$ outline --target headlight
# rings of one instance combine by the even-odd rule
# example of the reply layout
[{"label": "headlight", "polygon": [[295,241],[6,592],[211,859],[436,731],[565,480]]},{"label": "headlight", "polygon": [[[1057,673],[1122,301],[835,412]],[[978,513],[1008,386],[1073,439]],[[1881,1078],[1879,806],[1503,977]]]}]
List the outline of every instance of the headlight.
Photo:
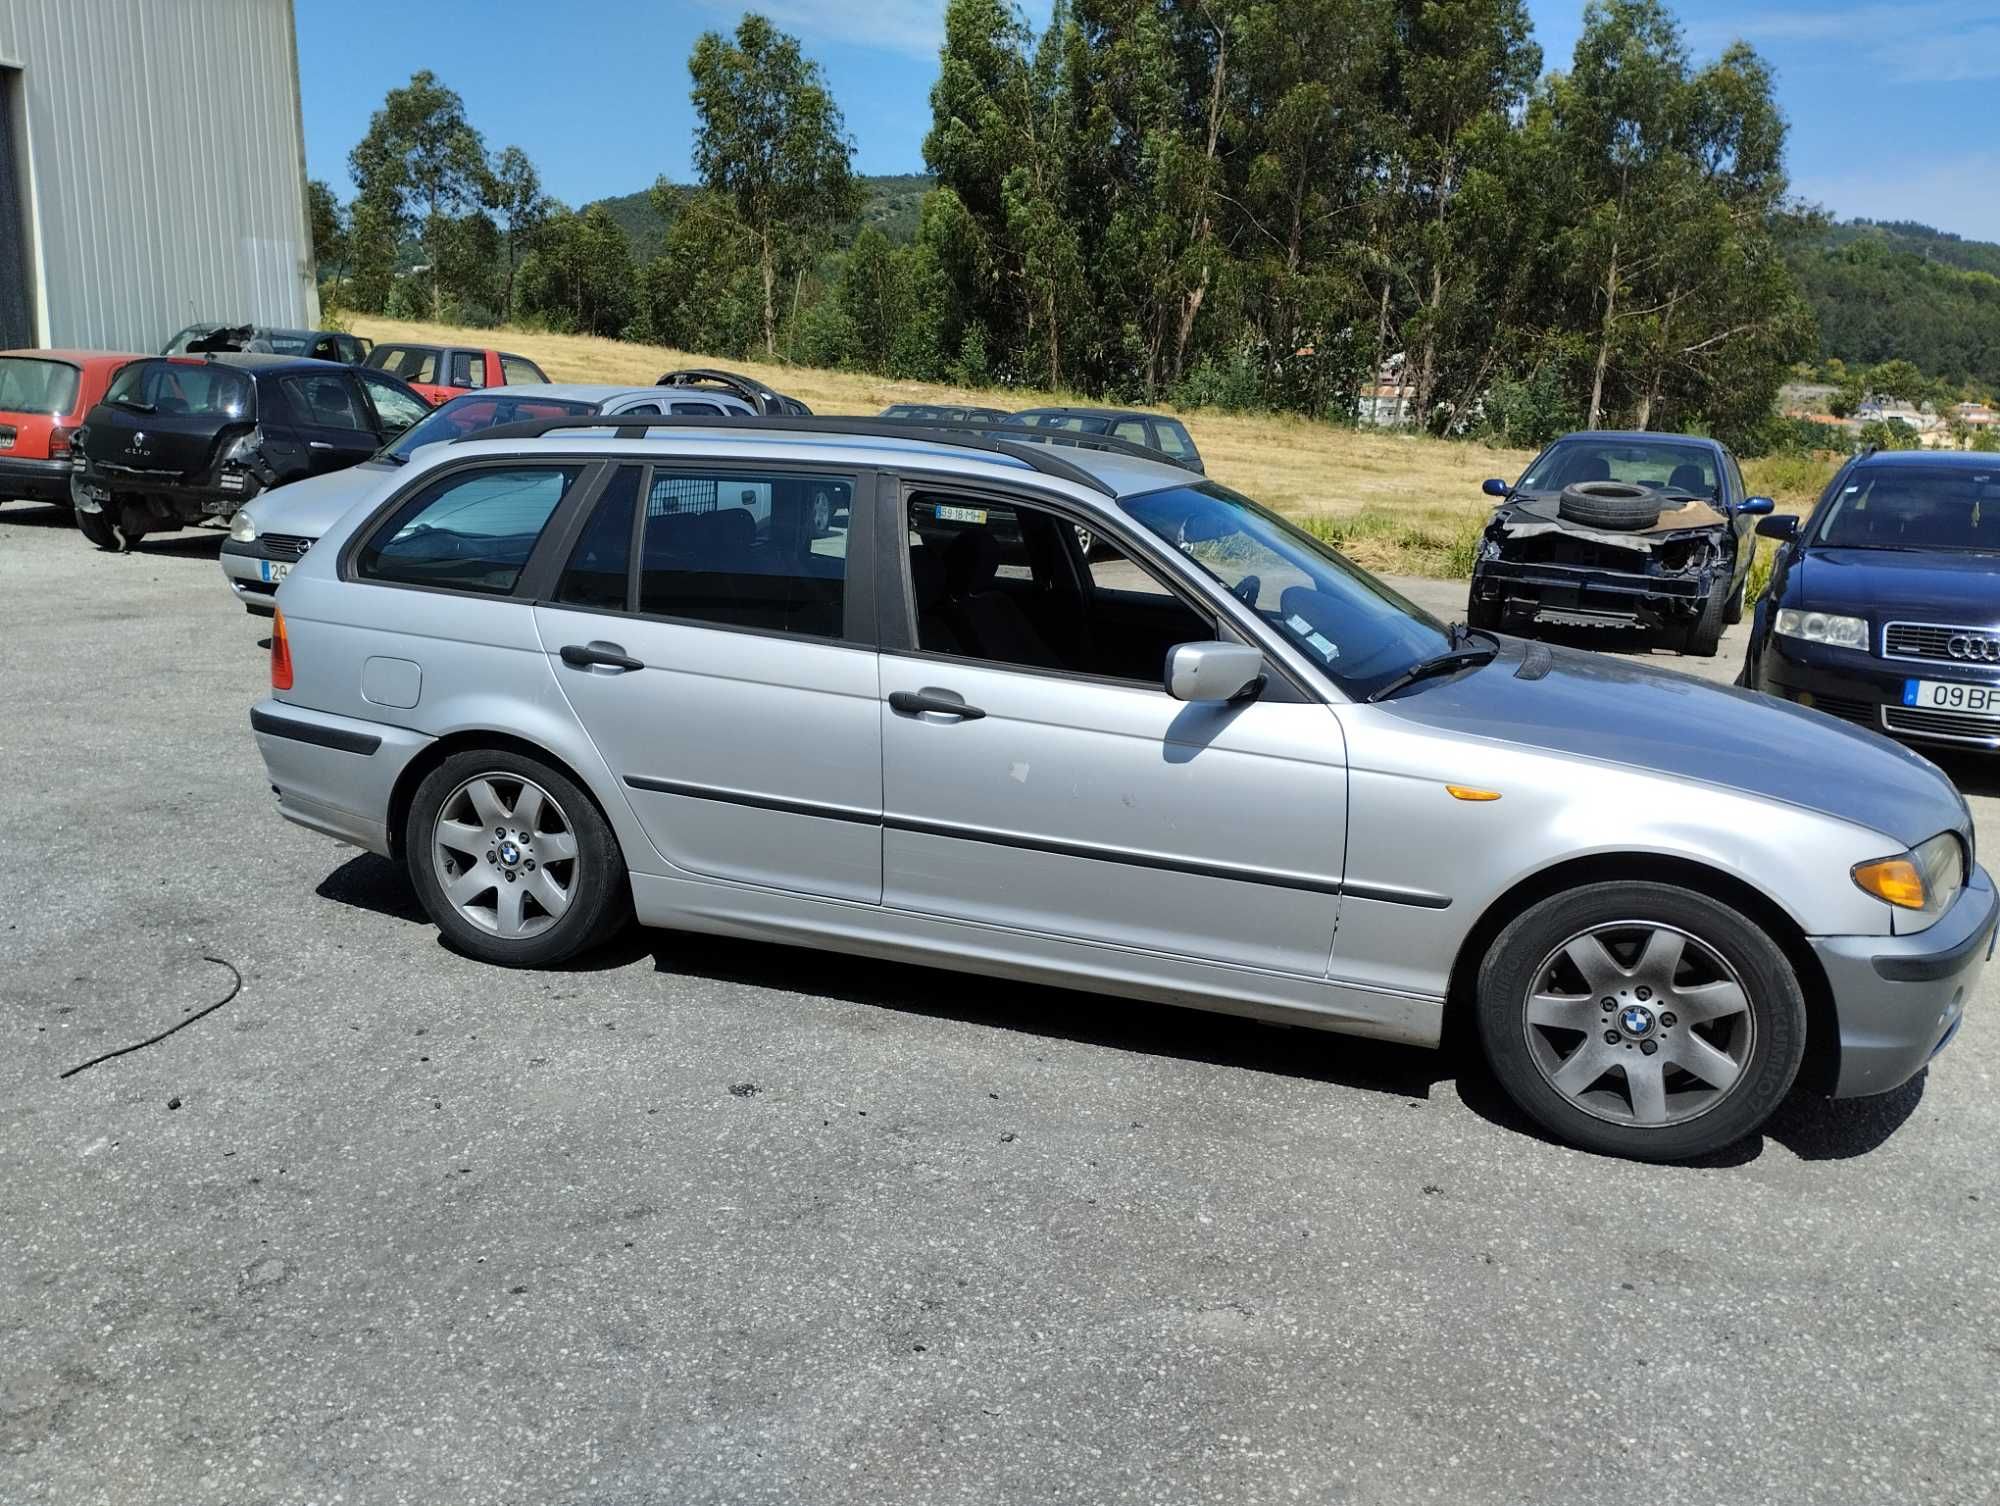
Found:
[{"label": "headlight", "polygon": [[1949,908],[1963,886],[1965,877],[1965,855],[1962,841],[1955,832],[1944,832],[1902,854],[1856,865],[1851,872],[1855,883],[1865,891],[1899,908],[1937,915]]},{"label": "headlight", "polygon": [[247,509],[240,509],[232,517],[229,529],[229,535],[232,540],[242,543],[253,543],[258,535],[256,526]]},{"label": "headlight", "polygon": [[1779,609],[1774,629],[1779,635],[1837,646],[1866,650],[1869,638],[1866,619],[1793,609]]}]

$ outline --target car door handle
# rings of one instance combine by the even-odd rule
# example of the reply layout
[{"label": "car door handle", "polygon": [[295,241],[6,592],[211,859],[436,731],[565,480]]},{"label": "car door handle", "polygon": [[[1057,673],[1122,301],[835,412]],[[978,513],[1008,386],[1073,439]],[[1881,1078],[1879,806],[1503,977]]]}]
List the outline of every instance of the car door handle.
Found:
[{"label": "car door handle", "polygon": [[892,692],[888,698],[889,706],[896,712],[907,715],[934,713],[956,717],[962,720],[982,719],[986,714],[983,710],[967,703],[955,692],[934,688],[926,688],[917,692],[903,691]]},{"label": "car door handle", "polygon": [[581,645],[566,645],[559,650],[560,657],[565,664],[575,668],[605,668],[623,672],[642,669],[644,664],[642,660],[627,655],[621,645],[604,641],[594,641]]},{"label": "car door handle", "polygon": [[322,451],[332,451],[335,447],[331,443],[322,441],[308,441],[310,449]]}]

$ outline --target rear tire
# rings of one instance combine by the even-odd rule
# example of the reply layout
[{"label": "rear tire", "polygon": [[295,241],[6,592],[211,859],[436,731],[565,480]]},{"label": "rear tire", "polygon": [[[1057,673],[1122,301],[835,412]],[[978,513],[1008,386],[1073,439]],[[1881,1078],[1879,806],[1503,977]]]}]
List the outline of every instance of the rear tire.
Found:
[{"label": "rear tire", "polygon": [[1746,570],[1744,578],[1738,585],[1731,599],[1726,616],[1726,626],[1736,626],[1742,622],[1746,610],[1749,575]]},{"label": "rear tire", "polygon": [[1783,951],[1761,927],[1718,900],[1669,884],[1623,881],[1589,884],[1545,899],[1516,918],[1497,936],[1480,967],[1476,1002],[1478,1029],[1487,1059],[1507,1096],[1553,1136],[1583,1149],[1646,1161],[1674,1161],[1716,1152],[1757,1131],[1790,1090],[1804,1055],[1807,1013],[1800,983]]},{"label": "rear tire", "polygon": [[528,968],[558,965],[613,935],[628,916],[628,878],[618,841],[595,803],[570,777],[541,760],[506,750],[472,750],[449,756],[422,780],[412,800],[403,831],[403,849],[410,876],[422,904],[448,944],[471,957],[504,966]]},{"label": "rear tire", "polygon": [[107,514],[103,512],[91,512],[76,508],[74,515],[79,532],[90,542],[102,550],[115,551],[121,547],[121,543]]}]

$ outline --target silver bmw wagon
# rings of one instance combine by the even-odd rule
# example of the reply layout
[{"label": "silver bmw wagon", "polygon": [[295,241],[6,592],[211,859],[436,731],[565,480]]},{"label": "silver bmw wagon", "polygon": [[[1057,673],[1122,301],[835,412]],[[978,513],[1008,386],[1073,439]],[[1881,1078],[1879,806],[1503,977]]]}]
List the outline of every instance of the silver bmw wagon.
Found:
[{"label": "silver bmw wagon", "polygon": [[929,430],[847,419],[563,420],[511,426],[427,450],[371,482],[278,589],[270,693],[250,715],[283,817],[405,863],[422,903],[452,946],[503,966],[554,965],[628,922],[848,951],[1433,1046],[1463,1028],[1525,1113],[1579,1147],[1660,1161],[1707,1153],[1755,1130],[1799,1079],[1842,1097],[1901,1085],[1949,1041],[1995,936],[1996,902],[1963,800],[1934,765],[1872,734],[1779,702],[1649,667],[1442,624],[1263,506],[1108,439],[1054,446],[987,429]]}]

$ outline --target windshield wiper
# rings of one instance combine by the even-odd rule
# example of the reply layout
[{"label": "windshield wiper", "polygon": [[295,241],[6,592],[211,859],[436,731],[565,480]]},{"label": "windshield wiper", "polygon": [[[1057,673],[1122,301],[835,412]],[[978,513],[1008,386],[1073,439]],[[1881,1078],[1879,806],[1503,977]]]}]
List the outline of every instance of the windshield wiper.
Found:
[{"label": "windshield wiper", "polygon": [[399,466],[407,464],[408,456],[397,452],[391,449],[384,449],[377,452],[369,458],[371,462],[384,462]]},{"label": "windshield wiper", "polygon": [[1461,645],[1419,662],[1392,679],[1366,697],[1369,703],[1379,702],[1395,692],[1420,680],[1455,671],[1461,668],[1483,665],[1492,661],[1500,651],[1497,642],[1492,647],[1470,646],[1474,633],[1460,624],[1453,623],[1450,630],[1450,642]]}]

